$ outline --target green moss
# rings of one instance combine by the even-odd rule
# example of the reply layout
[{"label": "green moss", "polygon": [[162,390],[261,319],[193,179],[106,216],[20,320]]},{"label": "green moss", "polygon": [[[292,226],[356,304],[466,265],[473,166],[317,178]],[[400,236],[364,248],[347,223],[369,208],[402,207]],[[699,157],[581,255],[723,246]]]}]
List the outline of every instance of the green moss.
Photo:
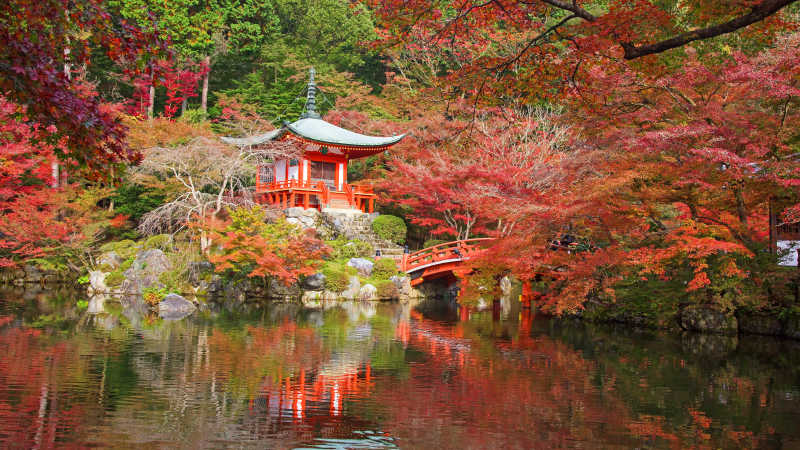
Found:
[{"label": "green moss", "polygon": [[116,269],[112,271],[108,275],[105,280],[105,284],[110,287],[119,287],[125,279],[124,272],[130,268],[135,260],[135,257],[131,257],[126,260]]},{"label": "green moss", "polygon": [[372,222],[372,229],[380,238],[386,240],[399,244],[405,242],[407,230],[406,225],[402,218],[391,215],[381,215]]},{"label": "green moss", "polygon": [[143,248],[148,250],[153,249],[159,249],[167,251],[172,249],[173,240],[171,234],[157,234],[159,235],[154,235],[147,238],[143,245]]},{"label": "green moss", "polygon": [[134,241],[127,239],[123,240],[106,243],[100,247],[100,251],[104,253],[112,251],[116,252],[118,255],[124,259],[135,257],[136,253],[141,249],[141,245]]},{"label": "green moss", "polygon": [[110,287],[117,287],[121,285],[125,278],[122,272],[118,270],[116,270],[108,274],[105,280],[105,284]]}]

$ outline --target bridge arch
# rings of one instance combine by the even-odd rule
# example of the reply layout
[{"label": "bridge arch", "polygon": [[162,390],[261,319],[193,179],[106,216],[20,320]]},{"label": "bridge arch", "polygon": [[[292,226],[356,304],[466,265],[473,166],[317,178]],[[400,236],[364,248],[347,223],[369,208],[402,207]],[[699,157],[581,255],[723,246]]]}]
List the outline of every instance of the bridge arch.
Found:
[{"label": "bridge arch", "polygon": [[404,254],[401,265],[401,269],[410,276],[412,286],[416,286],[427,280],[449,276],[459,278],[469,273],[470,269],[464,262],[485,251],[487,245],[494,238],[474,238],[443,243],[408,254]]}]

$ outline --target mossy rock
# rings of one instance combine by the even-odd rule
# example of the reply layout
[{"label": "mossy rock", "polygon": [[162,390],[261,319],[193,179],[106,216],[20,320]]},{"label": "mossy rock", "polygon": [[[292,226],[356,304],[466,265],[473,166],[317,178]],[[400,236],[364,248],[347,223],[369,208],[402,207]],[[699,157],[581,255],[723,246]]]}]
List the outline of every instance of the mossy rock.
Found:
[{"label": "mossy rock", "polygon": [[143,248],[146,250],[155,249],[159,249],[167,251],[172,249],[173,241],[172,235],[168,234],[159,234],[148,237],[143,244]]},{"label": "mossy rock", "polygon": [[713,308],[701,305],[697,305],[688,307],[681,311],[680,320],[681,327],[686,330],[733,335],[738,332],[738,323],[736,317]]}]

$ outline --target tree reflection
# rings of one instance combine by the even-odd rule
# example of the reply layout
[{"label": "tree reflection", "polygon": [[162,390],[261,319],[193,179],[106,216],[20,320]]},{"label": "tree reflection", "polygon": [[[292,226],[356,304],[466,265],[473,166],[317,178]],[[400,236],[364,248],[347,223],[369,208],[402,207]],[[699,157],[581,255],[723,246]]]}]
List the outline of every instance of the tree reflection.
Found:
[{"label": "tree reflection", "polygon": [[[752,342],[732,347],[721,358],[703,354],[695,336],[677,340],[660,335],[556,323],[504,305],[501,314],[422,308],[406,303],[378,304],[357,302],[331,303],[312,311],[289,305],[277,305],[236,313],[221,311],[191,320],[168,322],[132,319],[107,299],[100,314],[75,312],[71,302],[38,300],[33,305],[28,300],[0,305],[0,445],[21,447],[166,445],[206,446],[251,445],[278,447],[315,444],[461,448],[566,446],[591,445],[633,447],[753,447],[798,444],[792,417],[798,403],[797,361],[786,356],[768,362],[756,360]],[[771,350],[773,355],[785,355],[785,343]]]}]

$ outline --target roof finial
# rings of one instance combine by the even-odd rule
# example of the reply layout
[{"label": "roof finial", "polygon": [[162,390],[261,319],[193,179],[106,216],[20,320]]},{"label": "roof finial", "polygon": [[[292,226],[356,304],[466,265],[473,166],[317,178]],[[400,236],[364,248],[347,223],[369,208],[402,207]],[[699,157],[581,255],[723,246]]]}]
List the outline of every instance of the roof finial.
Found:
[{"label": "roof finial", "polygon": [[314,118],[318,119],[322,117],[316,112],[315,96],[316,94],[316,85],[314,79],[315,74],[315,70],[312,66],[309,70],[309,80],[307,90],[307,98],[305,111],[301,117],[302,118]]}]

